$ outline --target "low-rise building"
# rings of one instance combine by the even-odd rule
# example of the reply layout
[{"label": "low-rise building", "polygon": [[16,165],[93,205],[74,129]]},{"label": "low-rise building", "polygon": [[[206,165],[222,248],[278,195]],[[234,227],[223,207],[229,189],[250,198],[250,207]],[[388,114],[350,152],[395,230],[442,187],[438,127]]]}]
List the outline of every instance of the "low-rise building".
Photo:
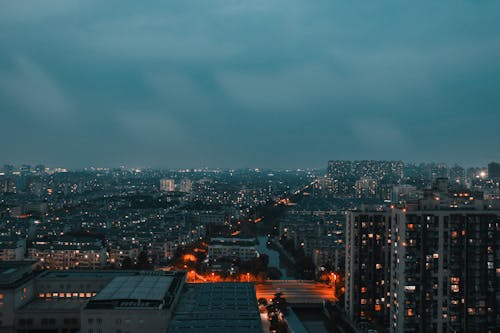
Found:
[{"label": "low-rise building", "polygon": [[0,261],[23,260],[25,256],[26,250],[26,238],[20,238],[22,239],[11,237],[2,237],[0,240]]},{"label": "low-rise building", "polygon": [[242,260],[247,261],[259,256],[259,254],[256,248],[256,238],[230,238],[218,237],[216,238],[212,238],[208,247],[208,259],[215,259],[224,257],[228,257],[239,258]]},{"label": "low-rise building", "polygon": [[172,275],[144,275],[122,276],[115,277],[112,281],[83,307],[81,318],[81,332],[116,332],[120,331],[127,332],[166,332],[175,306],[179,299],[185,281],[183,272]]},{"label": "low-rise building", "polygon": [[181,296],[186,276],[185,272],[165,272],[117,271],[79,270],[57,271],[41,271],[34,261],[13,261],[9,262],[0,262],[0,333],[20,332],[119,332],[136,332],[143,331],[166,332],[175,306]]},{"label": "low-rise building", "polygon": [[37,273],[35,261],[0,261],[0,332],[14,332],[15,322],[15,312],[34,298],[35,290],[34,278]]}]

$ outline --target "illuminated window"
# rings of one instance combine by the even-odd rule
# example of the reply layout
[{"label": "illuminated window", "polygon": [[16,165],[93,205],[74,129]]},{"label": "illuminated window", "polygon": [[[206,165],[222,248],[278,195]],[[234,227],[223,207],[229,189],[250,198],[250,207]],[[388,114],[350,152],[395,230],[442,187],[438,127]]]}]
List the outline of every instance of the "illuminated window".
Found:
[{"label": "illuminated window", "polygon": [[413,308],[412,310],[411,308],[407,310],[407,316],[409,317],[413,317]]},{"label": "illuminated window", "polygon": [[70,293],[66,293],[66,298],[71,298],[72,296],[72,294]]},{"label": "illuminated window", "polygon": [[78,293],[72,293],[72,297],[78,298],[76,297],[78,297]]},{"label": "illuminated window", "polygon": [[85,293],[79,293],[79,297],[82,298],[86,297],[85,296]]},{"label": "illuminated window", "polygon": [[380,304],[376,304],[375,307],[375,311],[378,311],[376,312],[381,311],[381,305]]}]

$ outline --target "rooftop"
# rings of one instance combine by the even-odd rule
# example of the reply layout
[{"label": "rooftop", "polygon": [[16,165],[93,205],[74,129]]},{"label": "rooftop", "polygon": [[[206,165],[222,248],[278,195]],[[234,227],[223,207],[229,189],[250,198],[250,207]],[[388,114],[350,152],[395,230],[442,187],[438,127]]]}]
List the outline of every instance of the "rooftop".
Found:
[{"label": "rooftop", "polygon": [[193,333],[212,332],[220,333],[229,332],[247,333],[262,332],[261,321],[255,294],[255,290],[253,284],[249,283],[209,283],[191,285],[188,290],[183,296],[178,306],[169,329],[169,333],[177,333],[189,331]]},{"label": "rooftop", "polygon": [[25,311],[29,313],[34,312],[54,311],[61,312],[71,312],[80,311],[80,308],[88,301],[81,299],[40,299],[36,298],[24,306],[20,311],[21,314]]},{"label": "rooftop", "polygon": [[36,261],[27,260],[25,261],[0,261],[0,287],[5,288],[15,288],[20,285],[26,282],[34,276],[38,272],[35,272]]},{"label": "rooftop", "polygon": [[184,284],[186,272],[151,272],[151,274],[139,273],[132,275],[122,275],[114,277],[100,292],[87,303],[86,309],[121,309],[130,308],[155,309],[160,310],[170,308],[175,298],[181,291]]},{"label": "rooftop", "polygon": [[149,300],[156,301],[160,301],[164,299],[174,279],[172,276],[120,276],[114,278],[93,300],[136,300],[145,301]]}]

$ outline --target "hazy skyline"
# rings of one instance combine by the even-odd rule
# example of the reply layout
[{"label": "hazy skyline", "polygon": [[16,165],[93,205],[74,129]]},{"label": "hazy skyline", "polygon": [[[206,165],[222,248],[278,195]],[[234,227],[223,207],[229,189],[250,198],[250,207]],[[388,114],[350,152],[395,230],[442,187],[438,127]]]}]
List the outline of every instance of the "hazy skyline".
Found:
[{"label": "hazy skyline", "polygon": [[360,159],[456,162],[467,166],[500,160],[500,30],[498,1],[438,1],[407,2],[386,0],[367,3],[362,1],[228,0],[136,3],[132,1],[0,1],[0,163],[42,163],[73,168],[90,166],[181,167],[240,167],[289,168],[324,167],[329,159]]}]

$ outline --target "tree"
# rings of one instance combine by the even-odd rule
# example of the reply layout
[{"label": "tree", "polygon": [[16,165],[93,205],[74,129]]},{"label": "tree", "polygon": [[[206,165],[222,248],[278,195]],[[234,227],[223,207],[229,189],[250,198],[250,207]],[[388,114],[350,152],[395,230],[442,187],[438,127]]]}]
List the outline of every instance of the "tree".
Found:
[{"label": "tree", "polygon": [[129,256],[126,256],[123,260],[121,266],[122,269],[125,270],[129,270],[134,268],[132,260]]},{"label": "tree", "polygon": [[147,251],[143,250],[139,253],[138,260],[138,261],[136,265],[136,269],[145,270],[152,270],[153,267],[152,266],[148,259]]},{"label": "tree", "polygon": [[276,296],[272,299],[272,303],[276,308],[276,309],[280,311],[281,313],[286,314],[288,313],[288,304],[285,298],[281,296],[284,295],[280,292],[277,293],[273,295]]},{"label": "tree", "polygon": [[281,278],[282,274],[280,270],[278,268],[274,267],[269,267],[267,271],[267,277],[272,280],[278,280]]},{"label": "tree", "polygon": [[266,254],[262,254],[259,256],[262,266],[266,268],[267,268],[269,263],[269,256]]}]

